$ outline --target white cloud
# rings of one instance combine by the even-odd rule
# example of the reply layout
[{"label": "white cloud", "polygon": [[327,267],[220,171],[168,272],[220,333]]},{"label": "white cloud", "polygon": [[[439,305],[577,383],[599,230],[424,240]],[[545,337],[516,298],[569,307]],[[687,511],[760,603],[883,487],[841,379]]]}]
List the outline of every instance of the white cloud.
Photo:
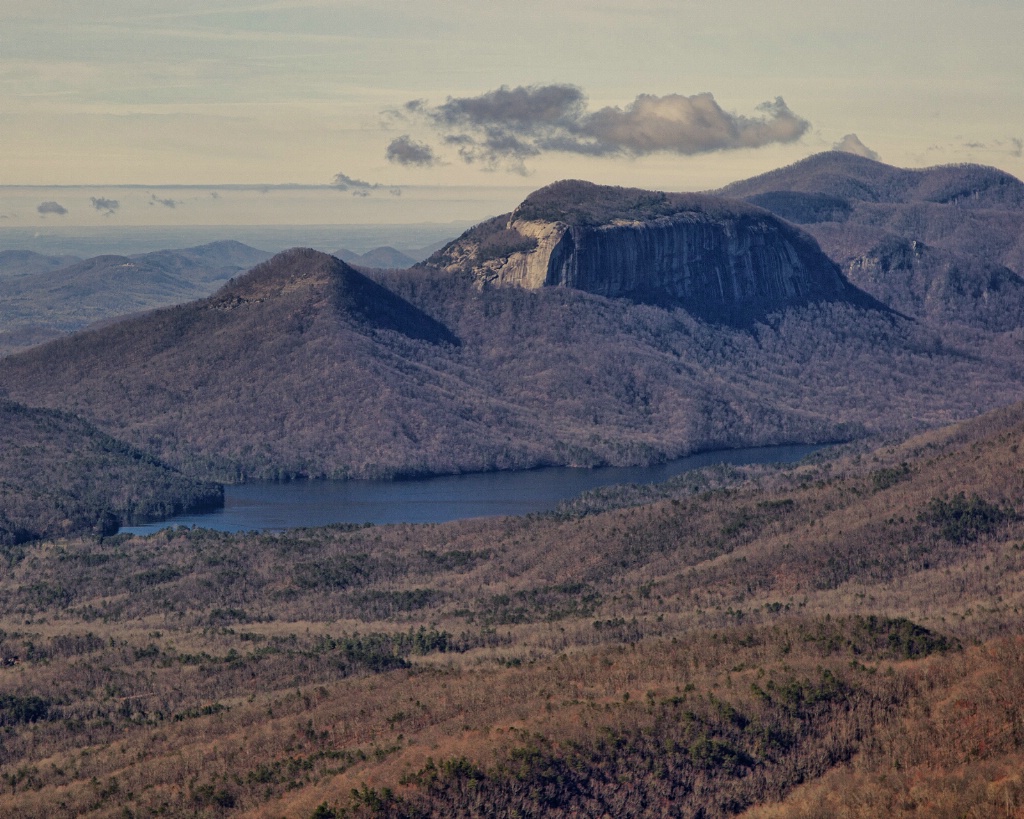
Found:
[{"label": "white cloud", "polygon": [[641,156],[662,152],[690,155],[797,141],[808,130],[809,122],[791,111],[781,97],[758,106],[759,115],[750,117],[726,112],[709,92],[691,96],[642,94],[625,107],[608,106],[595,111],[588,110],[585,93],[577,86],[566,84],[502,87],[474,97],[451,98],[436,107],[419,100],[408,101],[401,110],[385,112],[392,117],[426,120],[441,135],[444,143],[454,148],[466,163],[479,163],[490,169],[504,167],[525,173],[525,160],[545,153],[558,152],[591,156]]},{"label": "white cloud", "polygon": [[881,160],[879,154],[865,145],[861,141],[856,134],[852,133],[846,135],[839,141],[832,146],[832,150],[849,153],[877,161]]}]

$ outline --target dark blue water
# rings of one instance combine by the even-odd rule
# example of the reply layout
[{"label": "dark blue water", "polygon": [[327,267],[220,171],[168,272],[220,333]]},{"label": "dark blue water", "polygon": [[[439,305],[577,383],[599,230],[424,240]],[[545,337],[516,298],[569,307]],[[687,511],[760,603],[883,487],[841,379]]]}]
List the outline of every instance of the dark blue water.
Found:
[{"label": "dark blue water", "polygon": [[479,473],[403,481],[306,481],[286,483],[260,482],[225,487],[225,508],[211,513],[179,516],[160,523],[124,528],[120,531],[147,535],[172,526],[197,526],[225,531],[272,530],[343,523],[431,523],[485,516],[516,515],[553,510],[559,503],[596,488],[616,484],[644,484],[661,482],[686,471],[721,463],[735,464],[793,463],[822,447],[812,445],[790,445],[703,453],[649,467],[637,467],[584,469],[556,467],[516,472]]}]

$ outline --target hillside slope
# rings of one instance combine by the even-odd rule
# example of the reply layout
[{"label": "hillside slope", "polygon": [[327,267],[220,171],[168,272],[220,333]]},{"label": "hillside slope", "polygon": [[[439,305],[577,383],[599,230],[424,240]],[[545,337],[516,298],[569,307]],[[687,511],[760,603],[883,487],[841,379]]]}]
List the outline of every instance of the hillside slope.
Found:
[{"label": "hillside slope", "polygon": [[1024,326],[1024,182],[993,168],[975,165],[948,166],[924,169],[901,169],[848,153],[828,152],[807,158],[791,166],[726,186],[717,193],[741,198],[767,209],[809,231],[854,284],[898,310],[936,324],[958,323],[998,332]]},{"label": "hillside slope", "polygon": [[116,531],[119,526],[167,517],[181,512],[210,510],[223,504],[222,487],[191,480],[140,451],[114,439],[77,418],[64,413],[30,408],[0,399],[0,546],[9,546],[36,539],[57,537],[89,531],[104,535]]},{"label": "hillside slope", "polygon": [[477,288],[471,276],[422,269],[385,275],[378,286],[332,256],[297,249],[278,256],[206,299],[68,338],[0,360],[0,388],[22,403],[70,410],[179,468],[221,479],[297,476],[373,477],[532,467],[545,464],[638,464],[710,448],[844,439],[867,430],[908,430],[943,423],[1024,396],[1021,361],[1012,344],[999,348],[983,337],[946,339],[889,313],[835,301],[794,307],[748,330],[703,322],[682,308],[664,308],[594,295],[571,288]]},{"label": "hillside slope", "polygon": [[906,443],[779,471],[753,468],[722,477],[728,488],[705,492],[708,474],[679,476],[656,503],[578,516],[569,513],[424,526],[338,527],[260,535],[178,530],[152,536],[35,545],[11,557],[0,581],[0,718],[5,726],[0,811],[6,816],[148,814],[421,817],[520,815],[842,816],[954,815],[1015,816],[1024,811],[1024,646],[1019,615],[1024,605],[1024,406],[1018,405],[954,428],[936,430]]}]

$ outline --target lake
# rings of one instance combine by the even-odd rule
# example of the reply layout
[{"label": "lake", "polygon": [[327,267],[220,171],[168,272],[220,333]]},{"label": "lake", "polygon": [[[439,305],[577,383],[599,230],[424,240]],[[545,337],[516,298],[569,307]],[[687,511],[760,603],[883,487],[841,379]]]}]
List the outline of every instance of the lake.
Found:
[{"label": "lake", "polygon": [[787,445],[701,453],[649,467],[607,467],[594,469],[553,467],[525,471],[478,473],[398,481],[326,481],[260,482],[225,486],[225,507],[210,513],[178,516],[159,523],[121,528],[122,532],[146,535],[174,526],[201,527],[226,531],[275,530],[343,523],[355,524],[432,523],[485,516],[516,515],[553,510],[562,502],[599,487],[620,484],[645,484],[662,482],[684,472],[721,463],[734,465],[796,462],[823,447],[819,445]]}]

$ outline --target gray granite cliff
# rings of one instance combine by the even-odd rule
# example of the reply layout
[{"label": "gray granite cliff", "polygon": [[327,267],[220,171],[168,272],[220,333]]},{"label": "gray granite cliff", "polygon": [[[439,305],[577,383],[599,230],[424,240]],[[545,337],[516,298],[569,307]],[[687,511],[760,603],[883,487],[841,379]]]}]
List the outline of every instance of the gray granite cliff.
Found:
[{"label": "gray granite cliff", "polygon": [[535,192],[512,213],[476,227],[427,261],[434,267],[470,271],[481,286],[570,287],[599,295],[685,308],[698,315],[718,320],[746,320],[790,306],[814,301],[871,300],[853,287],[809,235],[763,210],[741,202],[705,195],[664,193],[605,187],[579,182],[561,182]]}]

